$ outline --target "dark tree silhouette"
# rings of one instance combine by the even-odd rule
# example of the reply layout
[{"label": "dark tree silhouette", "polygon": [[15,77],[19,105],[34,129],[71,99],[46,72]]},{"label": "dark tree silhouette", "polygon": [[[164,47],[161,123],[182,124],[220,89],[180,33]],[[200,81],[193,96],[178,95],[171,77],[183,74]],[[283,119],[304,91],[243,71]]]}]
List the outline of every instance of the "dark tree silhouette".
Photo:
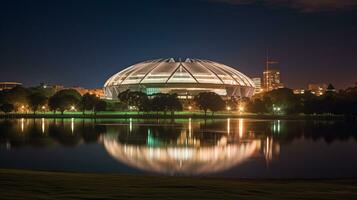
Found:
[{"label": "dark tree silhouette", "polygon": [[126,90],[126,91],[119,93],[118,98],[120,102],[127,104],[127,106],[133,106],[135,107],[140,111],[146,110],[144,106],[147,106],[148,98],[147,94],[139,91],[134,91]]},{"label": "dark tree silhouette", "polygon": [[205,116],[207,115],[207,111],[210,110],[212,113],[212,115],[216,112],[224,109],[225,105],[225,103],[221,97],[217,94],[213,92],[201,92],[195,97],[195,101],[199,108],[203,110],[205,112]]},{"label": "dark tree silhouette", "polygon": [[83,95],[79,103],[79,104],[80,111],[81,109],[84,116],[86,110],[89,110],[94,111],[94,109],[99,100],[100,99],[93,94],[92,94],[87,93]]},{"label": "dark tree silhouette", "polygon": [[0,106],[0,110],[4,112],[5,113],[9,113],[13,111],[14,111],[14,105],[13,104],[5,103]]},{"label": "dark tree silhouette", "polygon": [[28,97],[28,102],[29,106],[33,112],[34,115],[38,109],[42,106],[46,105],[47,101],[48,100],[46,96],[42,94],[37,92],[37,93],[30,94]]}]

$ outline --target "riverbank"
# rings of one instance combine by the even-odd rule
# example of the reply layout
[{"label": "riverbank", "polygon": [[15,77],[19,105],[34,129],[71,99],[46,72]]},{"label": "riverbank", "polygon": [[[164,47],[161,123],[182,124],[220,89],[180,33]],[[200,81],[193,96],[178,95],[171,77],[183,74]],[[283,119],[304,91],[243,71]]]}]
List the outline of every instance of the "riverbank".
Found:
[{"label": "riverbank", "polygon": [[[141,112],[112,112],[109,111],[105,112],[101,112],[96,114],[90,113],[83,114],[82,112],[66,112],[62,114],[58,112],[57,113],[49,112],[32,114],[34,113],[20,113],[0,114],[0,118],[82,118],[103,119],[107,118],[111,119],[120,118],[141,118],[145,119],[150,118],[168,118],[185,119],[189,118],[200,119],[208,118],[206,119],[239,118],[262,119],[268,119],[272,120],[276,119],[287,120],[339,120],[352,119],[346,117],[342,115],[331,115],[327,114],[315,115],[307,115],[303,114],[287,115],[260,114],[244,114],[232,112],[219,112],[214,114],[208,113],[206,117],[203,112],[177,112],[173,115],[168,113],[165,115],[164,113],[148,112],[145,113]],[[352,118],[353,121],[357,118]]]},{"label": "riverbank", "polygon": [[82,173],[56,172],[4,169],[0,169],[0,187],[1,199],[129,199],[234,199],[346,199],[357,199],[357,180],[258,180],[236,179],[208,178],[168,177],[139,176],[135,175]]}]

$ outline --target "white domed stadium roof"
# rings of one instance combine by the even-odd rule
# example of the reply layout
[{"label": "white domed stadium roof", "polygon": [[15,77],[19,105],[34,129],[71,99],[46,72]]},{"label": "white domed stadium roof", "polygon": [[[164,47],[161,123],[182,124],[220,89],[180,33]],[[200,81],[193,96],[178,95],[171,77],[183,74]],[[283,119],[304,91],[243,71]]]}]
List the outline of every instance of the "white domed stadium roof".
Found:
[{"label": "white domed stadium roof", "polygon": [[114,75],[106,81],[104,87],[138,84],[154,84],[187,83],[210,84],[233,85],[248,87],[254,87],[252,80],[242,73],[235,69],[219,63],[208,60],[192,59],[187,59],[184,61],[178,61],[172,58],[167,59],[160,59],[147,61],[135,64],[125,69]]}]

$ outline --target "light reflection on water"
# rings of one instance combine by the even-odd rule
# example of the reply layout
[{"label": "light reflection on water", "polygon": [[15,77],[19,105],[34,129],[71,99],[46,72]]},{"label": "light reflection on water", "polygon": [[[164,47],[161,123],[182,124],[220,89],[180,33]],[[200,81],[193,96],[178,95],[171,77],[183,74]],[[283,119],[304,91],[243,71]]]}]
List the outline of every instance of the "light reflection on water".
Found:
[{"label": "light reflection on water", "polygon": [[207,174],[226,170],[238,165],[250,158],[258,154],[262,151],[265,155],[267,162],[273,158],[273,140],[268,138],[266,139],[255,137],[254,133],[245,134],[243,118],[238,120],[238,133],[234,130],[235,132],[231,133],[231,118],[226,119],[226,132],[212,133],[206,133],[215,135],[211,142],[207,142],[204,137],[200,136],[201,127],[196,125],[192,128],[192,119],[190,119],[180,127],[178,137],[166,142],[161,140],[161,137],[153,135],[149,127],[146,142],[147,143],[139,144],[132,142],[127,138],[136,137],[135,133],[132,133],[132,128],[129,128],[129,133],[125,138],[118,136],[122,133],[119,132],[114,135],[104,135],[101,139],[107,152],[117,160],[130,166],[144,170],[158,173],[173,174],[181,174],[190,175]]},{"label": "light reflection on water", "polygon": [[[32,168],[66,170],[91,171],[129,171],[133,169],[148,173],[174,175],[207,175],[247,177],[309,177],[315,174],[306,170],[322,163],[327,163],[332,166],[339,162],[344,170],[342,157],[338,153],[347,154],[343,146],[336,146],[330,158],[325,156],[323,161],[319,154],[307,150],[313,148],[321,148],[327,151],[331,151],[330,144],[337,142],[343,144],[353,149],[347,151],[350,157],[357,155],[356,128],[354,124],[328,121],[289,121],[275,120],[271,121],[229,118],[224,120],[212,120],[184,119],[166,120],[148,119],[144,120],[132,119],[113,120],[67,119],[34,119],[0,120],[0,159],[7,161],[0,163],[0,167]],[[344,172],[339,168],[327,166],[324,174],[318,176],[329,177],[329,171],[334,176],[357,176],[347,170]],[[44,156],[58,149],[58,159]],[[292,162],[300,162],[306,165],[299,168],[292,166]],[[314,156],[310,164],[304,161]],[[351,166],[357,166],[357,162],[350,163]],[[91,149],[94,145],[99,146],[95,150]],[[301,141],[303,145],[294,145]],[[353,146],[350,146],[351,138]]]}]

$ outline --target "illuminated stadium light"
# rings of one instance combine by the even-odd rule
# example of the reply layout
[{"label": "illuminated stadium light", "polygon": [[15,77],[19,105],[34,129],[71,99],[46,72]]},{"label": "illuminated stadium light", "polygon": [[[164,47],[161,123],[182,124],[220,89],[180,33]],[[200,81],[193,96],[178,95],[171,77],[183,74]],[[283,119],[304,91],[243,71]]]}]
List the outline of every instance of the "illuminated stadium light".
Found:
[{"label": "illuminated stadium light", "polygon": [[140,91],[144,92],[148,95],[152,95],[158,93],[176,93],[182,99],[189,99],[201,92],[214,92],[224,97],[252,97],[254,90],[254,84],[252,80],[245,75],[233,68],[213,61],[196,59],[187,59],[183,61],[171,58],[167,59],[160,59],[147,61],[132,65],[109,78],[104,85],[105,97],[109,99],[113,99],[117,98],[118,94],[126,90],[136,91]]}]

